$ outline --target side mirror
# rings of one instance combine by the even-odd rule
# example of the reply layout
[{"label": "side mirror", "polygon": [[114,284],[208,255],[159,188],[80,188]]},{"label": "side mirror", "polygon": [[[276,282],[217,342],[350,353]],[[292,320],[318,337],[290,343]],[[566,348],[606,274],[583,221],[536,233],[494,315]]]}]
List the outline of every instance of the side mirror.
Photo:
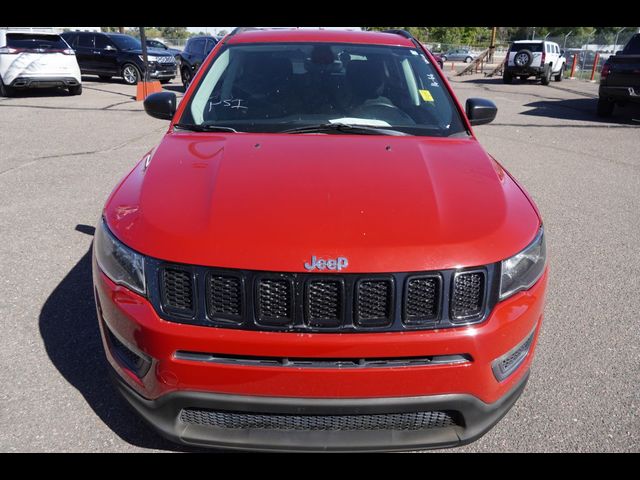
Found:
[{"label": "side mirror", "polygon": [[160,92],[149,95],[143,102],[146,113],[155,118],[167,120],[171,120],[175,114],[176,108],[176,95],[172,92]]},{"label": "side mirror", "polygon": [[493,101],[481,98],[469,98],[466,102],[466,114],[472,126],[487,124],[493,121],[497,114],[497,107]]}]

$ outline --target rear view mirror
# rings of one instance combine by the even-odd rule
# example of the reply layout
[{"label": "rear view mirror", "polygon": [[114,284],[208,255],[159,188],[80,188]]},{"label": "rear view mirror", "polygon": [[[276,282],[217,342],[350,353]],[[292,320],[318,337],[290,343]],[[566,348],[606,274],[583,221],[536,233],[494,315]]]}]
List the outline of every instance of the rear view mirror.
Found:
[{"label": "rear view mirror", "polygon": [[175,114],[177,101],[175,93],[171,92],[159,92],[149,95],[144,101],[144,106],[146,113],[155,118],[167,120],[171,120]]},{"label": "rear view mirror", "polygon": [[492,122],[495,118],[497,114],[497,107],[493,101],[481,98],[469,98],[466,103],[466,108],[465,108],[467,117],[473,126],[486,124]]}]

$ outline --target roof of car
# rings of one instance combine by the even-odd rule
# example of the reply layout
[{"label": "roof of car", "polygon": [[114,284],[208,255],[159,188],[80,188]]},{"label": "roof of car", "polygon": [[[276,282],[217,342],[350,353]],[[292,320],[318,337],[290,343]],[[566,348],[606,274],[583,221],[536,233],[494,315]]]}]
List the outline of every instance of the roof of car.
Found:
[{"label": "roof of car", "polygon": [[550,43],[557,43],[547,40],[518,40],[513,42],[514,43],[545,43],[543,42]]},{"label": "roof of car", "polygon": [[227,36],[227,43],[231,44],[246,43],[304,42],[328,42],[405,46],[414,47],[412,40],[398,34],[363,31],[308,29],[286,28],[288,29],[259,29],[242,31]]}]

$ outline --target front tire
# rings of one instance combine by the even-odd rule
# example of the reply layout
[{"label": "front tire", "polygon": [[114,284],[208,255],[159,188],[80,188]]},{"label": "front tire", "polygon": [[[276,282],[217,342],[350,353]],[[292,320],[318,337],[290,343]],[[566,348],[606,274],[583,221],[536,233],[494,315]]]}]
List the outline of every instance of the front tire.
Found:
[{"label": "front tire", "polygon": [[615,102],[609,100],[605,98],[600,97],[598,100],[597,109],[597,115],[600,117],[610,117],[613,113],[615,105]]},{"label": "front tire", "polygon": [[192,78],[190,69],[187,65],[182,69],[181,73],[181,77],[184,88],[187,89],[190,83]]},{"label": "front tire", "polygon": [[472,57],[466,57],[464,61],[466,63],[470,63],[472,61]]},{"label": "front tire", "polygon": [[563,64],[558,74],[556,76],[555,74],[554,80],[557,82],[561,82],[563,79],[565,68],[565,64]]},{"label": "front tire", "polygon": [[124,65],[122,71],[122,76],[126,84],[131,85],[136,85],[140,81],[141,77],[141,73],[135,65],[129,63]]},{"label": "front tire", "polygon": [[68,87],[69,94],[73,96],[82,94],[82,86],[80,83],[80,85]]},{"label": "front tire", "polygon": [[15,93],[13,88],[5,85],[1,78],[0,79],[0,96],[3,97],[12,97]]}]

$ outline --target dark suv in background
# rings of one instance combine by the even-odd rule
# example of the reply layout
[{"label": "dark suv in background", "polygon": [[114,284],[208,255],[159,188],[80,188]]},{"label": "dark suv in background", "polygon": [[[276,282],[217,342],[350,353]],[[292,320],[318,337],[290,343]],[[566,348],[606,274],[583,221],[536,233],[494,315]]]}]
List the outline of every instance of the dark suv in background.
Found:
[{"label": "dark suv in background", "polygon": [[[127,84],[134,85],[142,78],[144,67],[141,41],[131,36],[122,34],[93,32],[66,32],[61,35],[75,51],[82,74],[98,75],[102,80],[108,80],[112,77],[122,77]],[[148,48],[149,71],[149,78],[166,83],[176,77],[177,72],[175,59],[173,55],[165,50]]]},{"label": "dark suv in background", "polygon": [[197,70],[207,56],[213,49],[219,40],[211,36],[195,36],[188,39],[183,51],[179,54],[179,61],[181,64],[181,76],[183,84],[186,90]]}]

